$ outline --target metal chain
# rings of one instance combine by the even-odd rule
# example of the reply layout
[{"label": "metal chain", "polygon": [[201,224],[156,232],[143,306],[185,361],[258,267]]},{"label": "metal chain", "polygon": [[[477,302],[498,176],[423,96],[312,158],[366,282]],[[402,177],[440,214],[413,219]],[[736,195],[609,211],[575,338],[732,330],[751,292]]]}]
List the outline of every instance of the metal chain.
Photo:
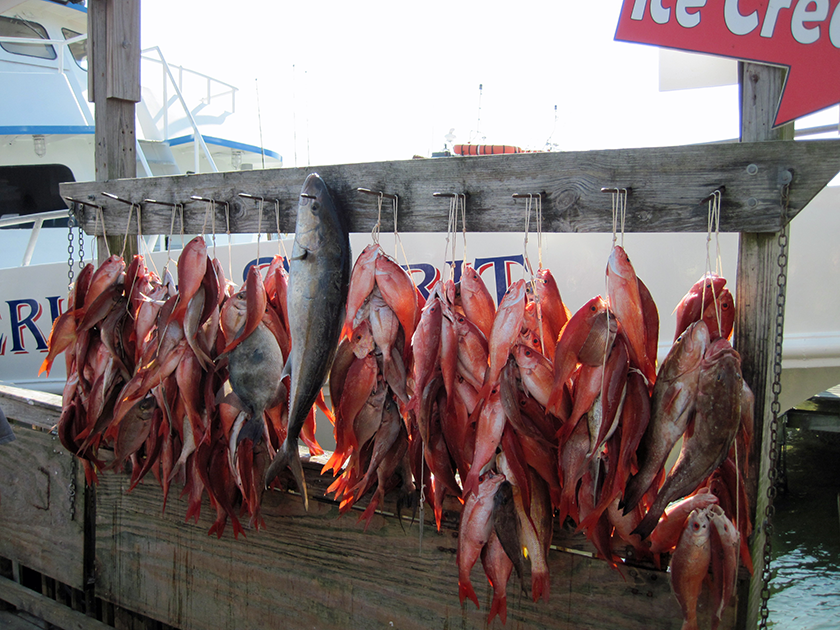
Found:
[{"label": "metal chain", "polygon": [[71,521],[75,520],[76,502],[76,480],[78,472],[78,462],[76,457],[71,455],[72,459],[72,467],[70,481],[68,487],[68,495],[70,518]]},{"label": "metal chain", "polygon": [[85,250],[84,247],[84,238],[85,234],[81,226],[77,220],[78,232],[79,254],[78,260],[78,264],[79,270],[83,269],[85,264],[84,261]]},{"label": "metal chain", "polygon": [[72,286],[74,279],[74,245],[73,228],[76,224],[75,207],[76,204],[71,202],[68,212],[68,233],[67,238],[68,242],[68,246],[67,250],[68,254],[68,289]]},{"label": "metal chain", "polygon": [[778,457],[780,429],[784,432],[784,416],[780,416],[781,407],[780,403],[782,359],[786,287],[787,249],[788,245],[787,228],[787,219],[789,199],[789,185],[785,184],[781,191],[782,225],[777,241],[779,252],[777,259],[778,266],[775,325],[775,342],[773,362],[773,371],[770,433],[767,502],[764,512],[763,530],[764,534],[763,559],[760,617],[758,629],[766,630],[769,615],[768,602],[770,595],[770,581],[772,577],[771,565],[771,540],[773,533],[773,518],[775,514],[774,502],[777,492],[777,484],[779,480],[778,467]]}]

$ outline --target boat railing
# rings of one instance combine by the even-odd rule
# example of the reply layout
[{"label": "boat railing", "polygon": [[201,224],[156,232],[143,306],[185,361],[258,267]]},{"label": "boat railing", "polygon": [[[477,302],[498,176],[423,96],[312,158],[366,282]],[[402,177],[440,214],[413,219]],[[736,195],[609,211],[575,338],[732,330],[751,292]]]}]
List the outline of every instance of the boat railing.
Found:
[{"label": "boat railing", "polygon": [[196,146],[195,155],[195,172],[200,172],[199,165],[199,148],[204,154],[213,172],[219,172],[199,129],[197,121],[184,96],[184,80],[185,76],[197,78],[204,82],[204,95],[201,99],[202,105],[208,105],[214,100],[230,96],[230,113],[235,112],[235,94],[238,89],[232,85],[218,80],[205,74],[186,69],[180,66],[170,65],[166,60],[158,46],[141,50],[142,58],[147,61],[159,64],[163,70],[161,90],[162,102],[160,115],[163,119],[163,137],[169,139],[169,107],[170,103],[169,90],[173,90],[175,98],[180,105],[186,119],[193,131]]},{"label": "boat railing", "polygon": [[0,218],[0,228],[12,227],[32,223],[34,224],[30,232],[30,237],[23,255],[23,259],[20,266],[29,266],[32,258],[37,240],[44,222],[57,219],[65,219],[69,216],[67,209],[65,209],[4,218]]}]

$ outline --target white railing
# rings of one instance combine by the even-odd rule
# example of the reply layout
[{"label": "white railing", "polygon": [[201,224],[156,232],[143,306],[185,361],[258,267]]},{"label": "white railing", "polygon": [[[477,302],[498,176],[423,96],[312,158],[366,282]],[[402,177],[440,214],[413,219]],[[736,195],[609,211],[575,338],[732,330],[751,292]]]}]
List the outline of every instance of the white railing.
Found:
[{"label": "white railing", "polygon": [[4,36],[0,37],[0,44],[7,44],[48,46],[49,45],[56,47],[57,59],[52,59],[40,57],[30,57],[24,54],[20,54],[21,59],[16,61],[23,63],[27,63],[41,67],[55,67],[58,73],[63,73],[65,66],[65,49],[69,49],[70,45],[87,40],[87,34],[81,34],[71,38],[58,40],[52,39],[14,37]]},{"label": "white railing", "polygon": [[34,223],[26,249],[25,249],[21,266],[27,266],[30,264],[39,235],[44,222],[50,220],[68,218],[68,210],[61,210],[49,211],[27,215],[4,218],[0,219],[0,228],[10,227]]},{"label": "white railing", "polygon": [[[230,84],[215,79],[205,74],[186,69],[180,66],[170,65],[165,59],[159,47],[155,46],[141,51],[142,59],[151,62],[160,64],[163,71],[163,79],[161,88],[162,98],[163,135],[164,139],[169,139],[169,89],[174,90],[175,98],[180,104],[185,117],[193,131],[196,144],[195,167],[195,172],[200,172],[198,160],[198,150],[201,149],[213,172],[219,172],[204,140],[192,111],[187,104],[183,94],[185,75],[203,80],[205,84],[206,96],[201,99],[202,104],[210,104],[213,99],[217,99],[230,96],[230,113],[235,112],[235,94],[238,89]],[[216,87],[221,87],[221,91],[214,91]],[[153,52],[157,57],[148,55]],[[177,80],[173,71],[177,71]]]}]

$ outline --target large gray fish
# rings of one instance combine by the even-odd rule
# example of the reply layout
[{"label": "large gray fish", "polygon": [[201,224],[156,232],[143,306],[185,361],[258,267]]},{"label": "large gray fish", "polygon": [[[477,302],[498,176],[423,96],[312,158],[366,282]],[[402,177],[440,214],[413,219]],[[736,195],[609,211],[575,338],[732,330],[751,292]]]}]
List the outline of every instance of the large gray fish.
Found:
[{"label": "large gray fish", "polygon": [[699,371],[710,337],[707,325],[700,321],[694,323],[676,340],[660,368],[652,395],[650,420],[638,449],[639,472],[629,480],[624,496],[624,514],[630,514],[651,486],[677,441],[683,435],[695,409]]},{"label": "large gray fish", "polygon": [[323,180],[315,172],[307,177],[301,190],[297,214],[295,239],[291,256],[287,299],[291,342],[291,350],[282,374],[290,376],[288,434],[267,470],[265,480],[267,486],[286,466],[291,469],[308,510],[308,496],[298,449],[298,438],[304,423],[328,375],[338,343],[347,298],[351,261],[347,217],[334,203]]},{"label": "large gray fish", "polygon": [[651,533],[668,504],[690,494],[721,464],[728,454],[740,426],[743,383],[740,364],[740,357],[725,338],[718,338],[709,346],[700,368],[693,432],[685,438],[678,459],[645,517],[634,531],[644,539]]}]

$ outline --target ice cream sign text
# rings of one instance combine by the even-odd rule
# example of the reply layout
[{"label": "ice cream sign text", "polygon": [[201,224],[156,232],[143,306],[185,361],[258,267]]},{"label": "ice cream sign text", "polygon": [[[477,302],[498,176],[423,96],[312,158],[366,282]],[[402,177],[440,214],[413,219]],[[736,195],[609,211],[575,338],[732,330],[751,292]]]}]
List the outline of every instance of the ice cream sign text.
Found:
[{"label": "ice cream sign text", "polygon": [[616,40],[642,43],[730,57],[788,67],[789,71],[784,91],[775,121],[779,125],[840,102],[840,85],[834,80],[840,68],[840,0],[624,0],[616,33]]}]

